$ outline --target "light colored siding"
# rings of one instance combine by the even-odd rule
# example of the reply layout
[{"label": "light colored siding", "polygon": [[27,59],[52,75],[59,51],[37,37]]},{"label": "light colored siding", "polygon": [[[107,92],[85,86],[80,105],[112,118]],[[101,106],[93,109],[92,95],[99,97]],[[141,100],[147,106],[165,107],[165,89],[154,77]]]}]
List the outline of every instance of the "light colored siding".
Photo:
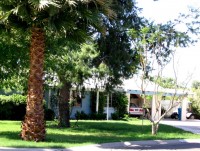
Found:
[{"label": "light colored siding", "polygon": [[77,111],[81,112],[82,111],[87,114],[90,114],[91,112],[91,110],[90,105],[91,107],[90,103],[91,97],[89,96],[91,96],[90,92],[85,92],[85,96],[82,100],[82,105],[80,106],[76,106],[72,107],[72,109],[71,113],[70,118],[75,119],[75,115]]}]

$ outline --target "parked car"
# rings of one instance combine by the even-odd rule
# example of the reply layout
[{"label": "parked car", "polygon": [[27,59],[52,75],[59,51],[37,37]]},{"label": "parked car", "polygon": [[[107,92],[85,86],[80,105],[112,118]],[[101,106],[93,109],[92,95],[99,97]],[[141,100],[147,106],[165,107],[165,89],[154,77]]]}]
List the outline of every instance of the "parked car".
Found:
[{"label": "parked car", "polygon": [[[189,113],[186,113],[186,118],[189,119],[199,119],[200,117],[196,114],[191,112],[187,112]],[[171,114],[171,118],[174,119],[178,119],[178,115],[179,117],[178,112],[174,112]]]},{"label": "parked car", "polygon": [[129,111],[129,115],[134,116],[141,116],[145,113],[144,112],[143,108],[140,107],[133,103],[131,103],[130,106]]}]

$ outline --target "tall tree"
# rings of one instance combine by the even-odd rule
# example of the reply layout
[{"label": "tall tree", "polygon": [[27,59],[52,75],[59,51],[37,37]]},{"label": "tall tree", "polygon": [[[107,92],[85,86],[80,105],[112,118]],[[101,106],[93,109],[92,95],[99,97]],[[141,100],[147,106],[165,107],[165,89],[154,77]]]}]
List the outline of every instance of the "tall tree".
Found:
[{"label": "tall tree", "polygon": [[[91,44],[82,44],[78,45],[71,42],[66,46],[64,47],[60,46],[56,48],[52,48],[54,49],[54,53],[50,53],[46,54],[48,55],[46,62],[48,76],[47,77],[48,81],[52,84],[52,77],[57,77],[56,84],[61,83],[55,87],[60,91],[58,94],[58,108],[59,112],[58,123],[60,127],[70,127],[70,113],[69,109],[70,91],[73,85],[74,89],[76,87],[79,92],[81,92],[83,87],[82,86],[84,80],[90,78],[97,69],[93,66],[92,62],[94,58],[98,56],[98,53],[94,44],[90,43]],[[67,101],[64,100],[69,100]]]},{"label": "tall tree", "polygon": [[8,28],[20,28],[25,30],[29,28],[31,32],[30,45],[30,72],[28,86],[28,90],[27,105],[25,119],[22,124],[21,138],[25,140],[44,141],[46,132],[45,129],[44,112],[42,103],[43,97],[43,70],[44,62],[45,40],[45,31],[48,31],[52,33],[52,35],[61,35],[64,37],[68,37],[74,40],[83,40],[87,37],[89,29],[94,29],[92,28],[101,29],[101,24],[102,26],[101,18],[108,16],[112,18],[114,13],[110,9],[110,1],[104,0],[90,0],[92,1],[84,0],[80,1],[72,0],[50,0],[46,1],[42,0],[9,0],[11,1],[4,0],[0,0],[0,23],[5,25],[7,29]]},{"label": "tall tree", "polygon": [[98,59],[96,59],[95,64],[96,62],[97,66],[102,63],[106,65],[109,70],[109,72],[106,76],[104,75],[106,83],[106,88],[111,89],[116,85],[118,85],[122,83],[122,79],[124,78],[128,78],[132,75],[137,71],[137,66],[139,62],[137,52],[132,50],[131,47],[131,38],[128,34],[128,30],[132,28],[139,29],[142,23],[142,19],[138,16],[140,9],[136,7],[136,3],[135,0],[114,0],[113,3],[113,10],[115,10],[117,14],[117,19],[113,20],[104,19],[107,29],[106,35],[104,36],[101,34],[97,35],[96,40],[98,44],[100,52]]}]

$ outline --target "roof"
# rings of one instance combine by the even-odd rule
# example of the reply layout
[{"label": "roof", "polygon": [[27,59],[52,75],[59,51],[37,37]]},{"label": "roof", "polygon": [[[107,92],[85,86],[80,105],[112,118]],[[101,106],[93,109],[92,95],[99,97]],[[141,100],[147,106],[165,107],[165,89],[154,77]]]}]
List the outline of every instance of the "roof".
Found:
[{"label": "roof", "polygon": [[162,87],[155,83],[148,80],[141,80],[140,78],[136,77],[132,77],[132,78],[124,80],[122,86],[121,86],[124,91],[131,94],[141,94],[143,93],[147,95],[152,95],[160,93],[161,94],[164,96],[171,96],[175,95],[177,96],[184,95],[188,94],[183,90],[177,89],[167,89]]},{"label": "roof", "polygon": [[[121,86],[117,87],[116,88],[117,91],[121,91],[132,94],[141,94],[143,93],[147,95],[152,95],[160,93],[161,94],[164,96],[171,96],[175,95],[177,96],[184,95],[188,94],[183,90],[173,89],[168,89],[164,88],[153,82],[148,80],[141,80],[140,78],[136,77],[132,77],[132,78],[123,80],[123,84]],[[103,91],[105,90],[105,86],[104,88],[106,82],[104,80],[89,78],[91,79],[86,80],[83,85],[87,90],[92,90],[98,89],[99,91]],[[142,85],[143,82],[143,87]]]}]

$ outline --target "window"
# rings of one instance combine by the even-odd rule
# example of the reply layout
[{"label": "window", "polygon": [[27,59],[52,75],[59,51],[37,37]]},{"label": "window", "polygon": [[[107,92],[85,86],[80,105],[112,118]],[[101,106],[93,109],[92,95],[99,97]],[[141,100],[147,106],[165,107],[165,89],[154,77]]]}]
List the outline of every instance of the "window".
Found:
[{"label": "window", "polygon": [[72,90],[71,93],[71,97],[70,95],[72,102],[73,100],[73,105],[79,107],[83,106],[82,105],[82,99],[81,95],[82,97],[81,93],[76,91],[77,90]]}]

